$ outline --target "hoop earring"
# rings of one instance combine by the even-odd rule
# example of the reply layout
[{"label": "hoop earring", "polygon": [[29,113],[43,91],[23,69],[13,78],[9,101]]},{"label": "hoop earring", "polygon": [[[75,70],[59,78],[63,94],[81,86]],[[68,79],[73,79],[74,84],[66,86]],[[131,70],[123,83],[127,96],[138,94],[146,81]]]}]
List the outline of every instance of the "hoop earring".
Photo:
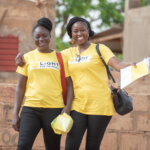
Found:
[{"label": "hoop earring", "polygon": [[74,43],[75,45],[75,40],[73,38],[71,41],[72,46]]}]

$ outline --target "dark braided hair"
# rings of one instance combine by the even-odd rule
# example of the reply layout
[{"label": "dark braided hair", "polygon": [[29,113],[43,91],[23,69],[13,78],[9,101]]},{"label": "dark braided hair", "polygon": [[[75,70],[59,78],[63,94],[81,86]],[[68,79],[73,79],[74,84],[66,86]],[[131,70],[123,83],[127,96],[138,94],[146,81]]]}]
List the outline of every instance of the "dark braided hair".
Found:
[{"label": "dark braided hair", "polygon": [[52,28],[52,21],[51,23],[50,19],[43,17],[44,18],[40,18],[35,25],[32,30],[32,34],[36,28],[40,26],[44,27],[45,28],[50,32],[51,32]]},{"label": "dark braided hair", "polygon": [[70,19],[67,25],[66,29],[68,34],[71,39],[72,37],[72,27],[74,23],[78,22],[82,22],[86,23],[89,30],[89,37],[95,36],[94,35],[94,31],[91,30],[91,28],[90,24],[86,19],[79,17],[74,17]]}]

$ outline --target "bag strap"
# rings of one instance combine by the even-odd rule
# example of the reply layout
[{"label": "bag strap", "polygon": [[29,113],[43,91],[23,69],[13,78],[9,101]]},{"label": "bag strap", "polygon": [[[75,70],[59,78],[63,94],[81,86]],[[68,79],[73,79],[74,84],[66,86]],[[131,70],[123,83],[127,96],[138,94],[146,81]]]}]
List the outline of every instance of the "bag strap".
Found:
[{"label": "bag strap", "polygon": [[56,52],[56,54],[60,67],[60,74],[61,78],[62,92],[64,103],[66,106],[67,92],[66,82],[65,75],[64,66],[62,56],[60,52]]},{"label": "bag strap", "polygon": [[105,67],[107,71],[108,78],[111,79],[112,79],[112,80],[115,84],[116,82],[113,76],[110,71],[110,70],[108,66],[105,62],[101,54],[99,47],[99,42],[96,46],[96,50],[99,56]]}]

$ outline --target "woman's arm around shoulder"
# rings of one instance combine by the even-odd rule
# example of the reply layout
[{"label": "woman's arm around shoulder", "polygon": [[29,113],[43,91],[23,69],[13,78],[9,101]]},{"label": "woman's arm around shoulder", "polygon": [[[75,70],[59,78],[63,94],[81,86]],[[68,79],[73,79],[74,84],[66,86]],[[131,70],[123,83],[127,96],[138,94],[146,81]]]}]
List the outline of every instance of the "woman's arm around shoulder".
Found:
[{"label": "woman's arm around shoulder", "polygon": [[24,66],[26,62],[25,63],[24,55],[23,57],[24,53],[23,52],[19,52],[16,57],[15,59],[16,65],[21,67]]}]

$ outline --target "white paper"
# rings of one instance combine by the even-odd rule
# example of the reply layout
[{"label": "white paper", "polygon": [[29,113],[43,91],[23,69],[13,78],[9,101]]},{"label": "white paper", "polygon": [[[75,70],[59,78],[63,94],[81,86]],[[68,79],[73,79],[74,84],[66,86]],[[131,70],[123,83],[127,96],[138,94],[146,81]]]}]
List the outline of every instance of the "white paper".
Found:
[{"label": "white paper", "polygon": [[120,75],[121,79],[120,86],[121,89],[125,87],[134,81],[148,74],[149,72],[150,74],[150,58],[145,58],[144,60],[136,64],[136,67],[132,66],[127,67],[123,69],[121,69],[120,74],[121,72],[121,77]]},{"label": "white paper", "polygon": [[121,69],[121,86],[120,84],[121,89],[125,87],[126,86],[131,83],[131,67],[127,67],[123,69]]}]

